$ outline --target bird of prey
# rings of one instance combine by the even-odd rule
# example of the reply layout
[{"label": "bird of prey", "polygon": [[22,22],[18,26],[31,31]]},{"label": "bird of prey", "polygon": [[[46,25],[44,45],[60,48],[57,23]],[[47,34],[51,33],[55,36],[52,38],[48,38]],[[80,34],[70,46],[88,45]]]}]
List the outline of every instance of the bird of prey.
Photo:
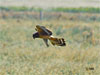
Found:
[{"label": "bird of prey", "polygon": [[66,44],[63,38],[56,38],[52,36],[52,32],[43,26],[37,25],[36,26],[35,30],[38,32],[33,33],[33,39],[38,38],[39,38],[43,39],[47,47],[49,47],[48,40],[54,45],[61,46],[66,46]]}]

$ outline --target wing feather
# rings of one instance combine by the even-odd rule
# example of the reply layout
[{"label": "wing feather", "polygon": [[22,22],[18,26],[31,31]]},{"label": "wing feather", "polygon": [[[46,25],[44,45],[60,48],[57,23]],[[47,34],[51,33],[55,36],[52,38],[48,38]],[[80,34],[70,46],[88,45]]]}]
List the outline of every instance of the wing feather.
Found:
[{"label": "wing feather", "polygon": [[48,36],[52,35],[52,32],[44,27],[45,26],[41,26],[37,25],[36,28],[36,29],[39,33],[41,35],[48,35]]}]

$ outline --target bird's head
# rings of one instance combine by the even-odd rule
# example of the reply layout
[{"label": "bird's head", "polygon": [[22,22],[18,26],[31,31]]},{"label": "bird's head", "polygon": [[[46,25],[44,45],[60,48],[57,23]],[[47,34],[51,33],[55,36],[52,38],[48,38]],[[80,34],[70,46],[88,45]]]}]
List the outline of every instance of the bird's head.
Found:
[{"label": "bird's head", "polygon": [[37,32],[33,34],[33,39],[38,38],[39,38],[39,36],[38,32]]}]

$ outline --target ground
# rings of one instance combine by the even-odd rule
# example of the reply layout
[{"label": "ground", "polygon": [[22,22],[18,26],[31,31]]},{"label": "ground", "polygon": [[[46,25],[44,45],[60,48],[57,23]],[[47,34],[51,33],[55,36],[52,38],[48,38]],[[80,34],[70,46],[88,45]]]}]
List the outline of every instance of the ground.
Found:
[{"label": "ground", "polygon": [[[86,14],[84,13],[79,17],[80,14],[75,13],[77,14],[70,13],[66,13],[67,16],[62,15],[59,19],[57,18],[56,18],[45,20],[39,21],[41,20],[35,20],[28,18],[14,18],[7,16],[9,17],[4,17],[0,18],[0,75],[100,75],[100,33],[100,22],[98,17],[97,19],[97,15],[99,17],[100,15],[98,14]],[[35,31],[35,27],[38,23],[39,24],[43,25],[52,31],[54,36],[59,37],[64,37],[67,46],[63,47],[53,46],[49,41],[50,47],[47,48],[44,43],[43,40],[39,39],[35,39],[35,41],[32,37],[32,35]],[[91,17],[96,17],[96,19],[91,19]],[[93,34],[91,36],[90,34],[93,30]],[[89,15],[88,16],[87,18],[83,18],[87,16],[85,15]],[[83,39],[85,35],[87,38]],[[93,37],[95,39],[90,39]],[[89,36],[89,39],[88,37],[86,36]],[[81,20],[80,18],[81,16]]]}]

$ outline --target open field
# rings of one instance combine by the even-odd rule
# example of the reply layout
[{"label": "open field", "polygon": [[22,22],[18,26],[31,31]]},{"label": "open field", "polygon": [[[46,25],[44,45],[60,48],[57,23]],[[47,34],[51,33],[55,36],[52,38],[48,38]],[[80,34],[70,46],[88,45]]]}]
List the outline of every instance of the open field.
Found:
[{"label": "open field", "polygon": [[[25,13],[21,12],[3,12],[5,13],[0,13],[0,75],[100,75],[100,14],[93,13],[59,13],[55,12],[49,13],[44,13],[44,18],[41,22],[39,19],[39,13],[35,12],[29,12]],[[33,40],[32,35],[34,31],[35,33],[35,26],[38,24],[43,25],[52,31],[54,36],[59,37],[64,37],[66,42],[66,46],[64,47],[62,47],[52,46],[49,41],[50,47],[48,48],[46,47],[43,41],[44,40],[38,39]]]}]

